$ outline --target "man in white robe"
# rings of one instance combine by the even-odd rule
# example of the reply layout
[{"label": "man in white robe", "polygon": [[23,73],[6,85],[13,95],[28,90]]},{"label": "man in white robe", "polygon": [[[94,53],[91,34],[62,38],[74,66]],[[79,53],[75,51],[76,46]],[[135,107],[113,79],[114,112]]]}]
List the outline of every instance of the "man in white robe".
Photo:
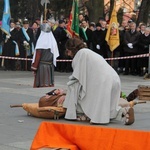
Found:
[{"label": "man in white robe", "polygon": [[[89,49],[83,47],[74,54],[72,54],[71,48],[72,46],[72,49],[77,49],[74,47],[80,47],[81,44],[78,39],[77,40],[69,39],[72,43],[72,45],[67,43],[66,46],[67,51],[70,56],[74,57],[72,62],[73,72],[71,76],[69,78],[70,80],[67,85],[68,85],[67,93],[66,98],[64,102],[63,107],[67,108],[65,118],[67,119],[76,120],[77,118],[78,113],[82,113],[83,114],[89,118],[91,123],[96,123],[105,124],[110,122],[110,119],[113,119],[117,117],[118,113],[121,108],[118,104],[119,103],[120,95],[121,88],[120,79],[118,75],[112,67],[106,62],[104,58]],[[75,42],[79,42],[76,46]]]}]

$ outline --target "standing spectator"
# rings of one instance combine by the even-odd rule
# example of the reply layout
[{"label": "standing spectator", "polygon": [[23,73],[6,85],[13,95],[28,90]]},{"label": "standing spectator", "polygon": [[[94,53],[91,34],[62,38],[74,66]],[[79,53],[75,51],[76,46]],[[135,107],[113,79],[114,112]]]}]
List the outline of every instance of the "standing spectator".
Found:
[{"label": "standing spectator", "polygon": [[122,31],[126,29],[124,28],[128,26],[128,22],[125,20],[123,20],[120,27],[119,28],[120,31]]},{"label": "standing spectator", "polygon": [[[119,49],[120,53],[120,57],[124,57],[124,35],[128,28],[129,28],[128,23],[126,20],[123,20],[120,27],[119,28],[120,42]],[[118,73],[123,73],[123,71],[125,67],[125,60],[124,59],[120,59],[119,61],[118,68],[119,66],[118,71]]]},{"label": "standing spectator", "polygon": [[48,23],[49,23],[52,29],[51,29],[53,33],[57,27],[56,22],[54,19],[55,18],[50,18],[52,19],[48,19]]},{"label": "standing spectator", "polygon": [[99,23],[96,24],[96,29],[93,34],[94,34],[93,42],[94,46],[92,47],[95,47],[95,52],[96,52],[102,56],[102,57],[106,58],[108,57],[107,54],[108,50],[109,52],[109,47],[105,39],[107,31],[105,24],[105,20],[103,25],[103,27],[101,22],[101,24]]},{"label": "standing spectator", "polygon": [[40,33],[39,29],[40,30],[39,26],[37,22],[33,22],[32,26],[33,34],[33,43],[35,48],[36,44],[38,38],[40,34]]},{"label": "standing spectator", "polygon": [[17,21],[16,24],[15,28],[19,31],[21,29],[21,25],[19,21]]},{"label": "standing spectator", "polygon": [[88,27],[88,22],[84,20],[83,19],[81,27],[79,29],[79,35],[80,37],[83,41],[84,42],[86,43],[87,47],[91,49],[92,45],[91,47],[92,43],[93,34],[92,29],[91,31]]},{"label": "standing spectator", "polygon": [[101,20],[101,24],[100,22],[101,26],[101,31],[103,43],[104,43],[102,49],[101,49],[103,52],[103,57],[106,58],[108,57],[108,55],[111,57],[109,54],[110,54],[109,46],[108,45],[106,41],[105,40],[106,35],[107,31],[107,22],[105,20]]},{"label": "standing spectator", "polygon": [[[14,21],[10,22],[10,35],[8,35],[4,34],[4,39],[5,39],[3,47],[3,56],[16,57],[14,56],[19,55],[19,50],[17,42],[18,36],[18,31],[15,27],[15,23],[13,22]],[[12,59],[5,59],[4,62],[5,70],[16,70],[16,68],[15,64],[16,60]]]},{"label": "standing spectator", "polygon": [[41,19],[40,18],[36,18],[35,21],[36,22],[37,22],[40,27],[41,24]]},{"label": "standing spectator", "polygon": [[[21,68],[21,60],[16,60],[16,70],[20,70]],[[17,30],[19,32],[21,28],[21,24],[19,20],[17,21],[16,22],[16,26],[15,27]],[[20,46],[19,47],[20,42],[20,38],[18,36],[17,42],[19,48]]]},{"label": "standing spectator", "polygon": [[[60,56],[57,58],[61,60],[66,59],[65,50],[65,45],[67,40],[69,39],[65,28],[65,21],[63,20],[59,20],[59,25],[55,30],[53,33],[54,33],[54,36],[57,42]],[[68,70],[66,70],[67,68],[67,63],[65,62],[59,62],[56,69],[57,71],[64,72]]]},{"label": "standing spectator", "polygon": [[[32,58],[34,51],[33,38],[34,40],[33,35],[33,31],[30,27],[29,29],[29,22],[26,18],[23,22],[23,26],[19,32],[20,44],[19,43],[20,47],[20,57],[23,58]],[[21,61],[21,70],[28,70],[30,71],[31,66],[31,62],[26,60],[27,61]]]},{"label": "standing spectator", "polygon": [[100,23],[100,24],[104,21],[106,20],[102,17],[99,17],[99,19],[98,23]]},{"label": "standing spectator", "polygon": [[35,76],[34,85],[33,87],[49,87],[54,86],[54,66],[56,66],[56,59],[59,55],[59,53],[56,40],[55,39],[52,32],[51,33],[51,28],[49,24],[47,23],[43,23],[41,26],[41,32],[36,44],[34,56],[33,57],[31,69],[34,71]]},{"label": "standing spectator", "polygon": [[[140,41],[138,45],[139,45],[138,54],[144,54],[149,53],[150,37],[150,28],[148,27],[147,27],[144,32],[144,34],[141,34],[139,40]],[[137,60],[138,74],[139,76],[143,76],[148,70],[148,57],[143,57],[145,58],[138,58]]]},{"label": "standing spectator", "polygon": [[102,56],[104,55],[100,52],[102,52],[101,49],[102,44],[101,41],[101,24],[99,23],[96,24],[96,29],[93,33],[93,49],[96,53],[101,55]]},{"label": "standing spectator", "polygon": [[[137,55],[138,53],[138,45],[140,34],[137,30],[136,32],[136,24],[133,22],[131,22],[130,25],[130,30],[125,33],[124,38],[124,48],[125,56],[130,56]],[[137,75],[137,59],[126,59],[125,62],[125,71],[124,75],[128,75],[129,73],[129,72],[133,75]]]},{"label": "standing spectator", "polygon": [[142,23],[141,25],[140,23],[139,30],[140,28],[139,32],[142,34],[146,33],[145,32],[146,26],[146,24]]},{"label": "standing spectator", "polygon": [[85,20],[84,15],[80,13],[78,17],[79,19],[79,25],[81,26],[82,25],[82,21]]},{"label": "standing spectator", "polygon": [[95,22],[91,22],[89,26],[89,30],[90,29],[93,31],[95,31],[96,27]]}]

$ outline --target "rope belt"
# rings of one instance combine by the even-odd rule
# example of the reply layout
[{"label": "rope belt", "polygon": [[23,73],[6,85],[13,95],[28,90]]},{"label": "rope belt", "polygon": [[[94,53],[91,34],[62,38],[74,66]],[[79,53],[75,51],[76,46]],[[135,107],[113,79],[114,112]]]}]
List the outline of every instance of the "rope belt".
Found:
[{"label": "rope belt", "polygon": [[51,65],[53,63],[51,62],[40,61],[40,63],[47,64]]}]

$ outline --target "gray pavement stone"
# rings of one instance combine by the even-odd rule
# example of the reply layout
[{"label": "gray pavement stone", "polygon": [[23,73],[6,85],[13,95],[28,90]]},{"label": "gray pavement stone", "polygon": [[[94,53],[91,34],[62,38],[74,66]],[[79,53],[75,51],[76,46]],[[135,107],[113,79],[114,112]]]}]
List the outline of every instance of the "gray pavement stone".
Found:
[{"label": "gray pavement stone", "polygon": [[[51,88],[32,88],[33,82],[33,76],[32,72],[24,71],[6,71],[0,70],[0,150],[29,150],[33,139],[39,126],[42,121],[58,122],[72,124],[79,124],[90,125],[86,123],[71,121],[67,121],[63,119],[58,120],[54,120],[37,118],[32,117],[27,115],[26,111],[21,108],[10,108],[10,105],[26,103],[31,103],[38,102],[39,98],[49,91],[55,88],[67,88],[66,84],[71,73],[63,73],[55,72],[55,87]],[[136,120],[134,124],[130,126],[123,125],[123,122],[113,121],[107,125],[97,125],[103,127],[120,128],[132,130],[137,130],[150,131],[150,101],[146,101],[148,102],[145,104],[136,105],[134,108],[135,112],[135,118]],[[127,75],[129,76],[120,75],[122,86],[122,91],[128,94],[135,89],[139,85],[150,85],[150,80],[145,80],[141,77],[137,76],[133,76]],[[20,120],[23,121],[24,122],[20,122]]]}]

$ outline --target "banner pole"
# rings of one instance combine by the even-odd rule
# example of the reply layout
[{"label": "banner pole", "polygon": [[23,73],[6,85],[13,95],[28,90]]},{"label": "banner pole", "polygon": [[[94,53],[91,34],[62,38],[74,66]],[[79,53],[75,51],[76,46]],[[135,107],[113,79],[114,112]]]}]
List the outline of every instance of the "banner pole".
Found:
[{"label": "banner pole", "polygon": [[[114,64],[112,59],[111,62],[111,66],[114,67]],[[113,58],[113,50],[111,53],[111,58]]]},{"label": "banner pole", "polygon": [[150,44],[149,46],[149,57],[148,70],[148,74],[150,74]]},{"label": "banner pole", "polygon": [[47,0],[46,0],[45,5],[44,14],[45,12],[44,19],[45,20],[46,20],[47,10]]}]

